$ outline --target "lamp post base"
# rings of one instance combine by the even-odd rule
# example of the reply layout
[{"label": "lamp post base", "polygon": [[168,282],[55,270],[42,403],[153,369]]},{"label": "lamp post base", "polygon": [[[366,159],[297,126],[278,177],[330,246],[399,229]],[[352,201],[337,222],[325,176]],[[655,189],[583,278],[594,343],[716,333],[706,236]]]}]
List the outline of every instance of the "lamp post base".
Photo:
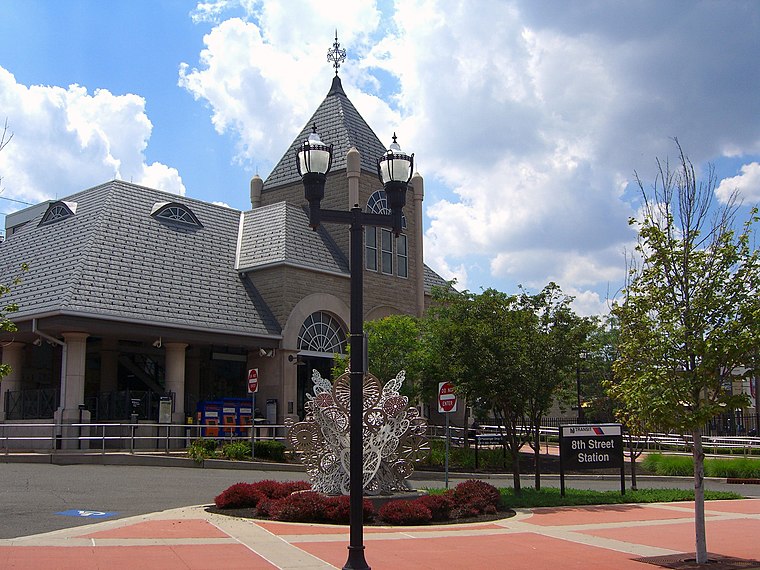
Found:
[{"label": "lamp post base", "polygon": [[372,570],[364,558],[364,546],[358,547],[348,546],[349,553],[347,563],[343,566],[343,570]]}]

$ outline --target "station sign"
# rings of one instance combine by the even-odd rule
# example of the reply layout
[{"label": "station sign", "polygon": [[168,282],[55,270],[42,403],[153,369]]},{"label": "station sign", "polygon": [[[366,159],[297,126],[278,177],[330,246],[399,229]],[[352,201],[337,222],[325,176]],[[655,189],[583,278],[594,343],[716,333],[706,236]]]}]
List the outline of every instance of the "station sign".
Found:
[{"label": "station sign", "polygon": [[595,425],[568,425],[560,426],[560,454],[564,469],[581,470],[612,468],[619,468],[623,466],[623,451],[622,428],[621,424],[597,424]]}]

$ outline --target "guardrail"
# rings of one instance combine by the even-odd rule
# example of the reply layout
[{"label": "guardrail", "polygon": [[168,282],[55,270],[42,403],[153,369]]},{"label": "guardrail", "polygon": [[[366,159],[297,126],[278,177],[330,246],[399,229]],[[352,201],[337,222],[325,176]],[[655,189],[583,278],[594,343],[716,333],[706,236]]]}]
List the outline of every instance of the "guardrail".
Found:
[{"label": "guardrail", "polygon": [[[0,447],[6,455],[12,451],[100,450],[101,453],[131,451],[169,451],[187,448],[192,441],[199,438],[214,439],[223,442],[251,440],[251,424],[236,425],[162,424],[161,423],[77,423],[67,424],[45,423],[0,423]],[[258,424],[254,427],[256,440],[285,440],[287,426],[271,424]]]},{"label": "guardrail", "polygon": [[[747,455],[760,453],[760,437],[752,436],[710,436],[702,435],[702,444],[706,453],[718,454],[733,453]],[[635,442],[647,451],[658,451],[669,450],[683,452],[691,452],[693,447],[693,439],[691,435],[685,435],[669,433],[650,433],[644,436],[632,436]],[[476,440],[479,446],[492,446],[501,445],[503,436],[497,425],[482,425],[477,430],[469,429],[468,438],[473,444]],[[557,442],[559,437],[559,427],[543,427],[539,427],[539,436],[547,445],[551,442]],[[456,444],[464,444],[464,428],[451,428],[451,440]],[[433,437],[445,437],[445,429],[440,426],[429,426],[429,434]],[[528,426],[520,426],[518,429],[524,438],[530,435]],[[624,438],[630,437],[626,433]]]}]

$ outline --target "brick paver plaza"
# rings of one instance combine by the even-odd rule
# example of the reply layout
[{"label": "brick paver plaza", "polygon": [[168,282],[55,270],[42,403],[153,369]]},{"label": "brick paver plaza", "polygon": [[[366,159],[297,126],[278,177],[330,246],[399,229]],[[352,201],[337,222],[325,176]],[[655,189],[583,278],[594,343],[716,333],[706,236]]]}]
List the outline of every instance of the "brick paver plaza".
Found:
[{"label": "brick paver plaza", "polygon": [[[515,517],[489,523],[414,527],[365,527],[366,559],[374,570],[499,568],[520,569],[656,569],[653,565],[636,559],[694,552],[693,503],[664,503],[660,504],[549,508],[519,510]],[[38,535],[0,541],[0,568],[31,569],[178,569],[340,569],[347,558],[348,527],[256,521],[209,513],[199,506],[98,523]],[[711,553],[758,561],[743,568],[760,568],[760,499],[710,502],[706,504],[708,548]]]}]

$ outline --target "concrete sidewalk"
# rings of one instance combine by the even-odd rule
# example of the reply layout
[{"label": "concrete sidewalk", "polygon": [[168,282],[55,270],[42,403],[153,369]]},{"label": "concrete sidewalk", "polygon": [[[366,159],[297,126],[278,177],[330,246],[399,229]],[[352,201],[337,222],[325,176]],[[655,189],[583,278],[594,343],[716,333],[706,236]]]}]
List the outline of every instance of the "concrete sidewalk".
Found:
[{"label": "concrete sidewalk", "polygon": [[[502,568],[525,570],[561,568],[593,570],[662,568],[665,561],[684,559],[694,549],[693,503],[668,503],[660,504],[549,508],[522,510],[514,517],[490,523],[412,527],[365,527],[366,561],[376,570]],[[209,513],[200,505],[93,524],[38,535],[0,541],[0,569],[137,569],[160,568],[164,570],[251,569],[340,569],[347,559],[348,527],[255,521]],[[735,568],[760,569],[760,499],[708,502],[706,508],[709,552],[746,561]],[[730,568],[712,564],[710,568]]]}]

